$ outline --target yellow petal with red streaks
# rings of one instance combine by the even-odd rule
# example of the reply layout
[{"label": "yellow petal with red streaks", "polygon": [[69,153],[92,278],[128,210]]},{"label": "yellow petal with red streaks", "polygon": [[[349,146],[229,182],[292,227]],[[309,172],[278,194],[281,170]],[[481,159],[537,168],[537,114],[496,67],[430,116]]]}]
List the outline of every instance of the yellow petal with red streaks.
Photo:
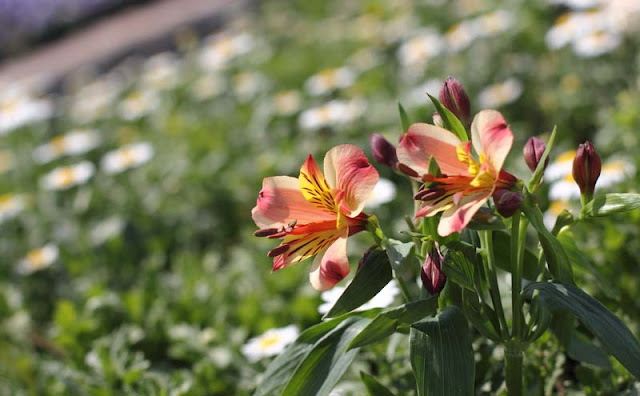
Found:
[{"label": "yellow petal with red streaks", "polygon": [[346,247],[347,245],[348,231],[345,229],[339,237],[331,244],[327,250],[315,258],[310,271],[310,282],[315,289],[322,291],[330,289],[347,276],[350,270]]},{"label": "yellow petal with red streaks", "polygon": [[327,183],[324,176],[311,155],[309,156],[301,168],[299,179],[299,186],[303,196],[310,203],[317,208],[334,213],[338,212],[336,207],[335,198],[332,189]]}]

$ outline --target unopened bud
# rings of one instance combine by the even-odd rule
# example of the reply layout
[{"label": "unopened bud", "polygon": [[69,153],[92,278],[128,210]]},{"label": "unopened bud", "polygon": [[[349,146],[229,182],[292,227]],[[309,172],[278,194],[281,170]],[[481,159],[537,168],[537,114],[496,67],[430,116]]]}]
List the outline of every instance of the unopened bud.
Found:
[{"label": "unopened bud", "polygon": [[520,207],[523,201],[523,196],[519,193],[515,192],[505,189],[497,189],[493,194],[494,203],[499,214],[504,217],[511,217]]},{"label": "unopened bud", "polygon": [[[540,161],[543,154],[546,149],[546,145],[543,140],[537,137],[530,137],[524,146],[523,153],[524,159],[530,170],[533,172],[535,171]],[[549,157],[547,157],[545,161],[543,169],[547,166],[549,161]]]},{"label": "unopened bud", "polygon": [[370,137],[370,142],[373,158],[379,163],[394,169],[397,167],[398,161],[396,152],[396,148],[380,134],[372,134]]},{"label": "unopened bud", "polygon": [[583,144],[580,144],[577,150],[574,160],[572,174],[575,181],[579,187],[582,195],[589,197],[593,195],[596,183],[601,171],[601,162],[600,158],[592,144],[588,141]]},{"label": "unopened bud", "polygon": [[443,260],[444,259],[437,244],[434,245],[430,252],[428,253],[421,270],[421,278],[423,285],[430,294],[434,295],[440,292],[444,288],[446,281],[446,277],[441,268]]},{"label": "unopened bud", "polygon": [[440,102],[466,125],[469,125],[470,121],[470,101],[467,94],[462,85],[458,80],[452,77],[448,77],[445,81],[440,91],[439,96]]}]

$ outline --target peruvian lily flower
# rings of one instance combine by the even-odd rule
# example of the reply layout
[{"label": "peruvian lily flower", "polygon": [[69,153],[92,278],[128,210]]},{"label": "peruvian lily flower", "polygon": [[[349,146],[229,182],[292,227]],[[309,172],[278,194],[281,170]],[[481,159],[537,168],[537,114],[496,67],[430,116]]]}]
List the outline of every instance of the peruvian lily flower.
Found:
[{"label": "peruvian lily flower", "polygon": [[[494,110],[484,110],[476,115],[471,126],[472,140],[464,142],[451,132],[437,126],[423,123],[413,124],[402,138],[397,149],[397,153],[401,169],[426,183],[425,187],[416,194],[415,198],[424,201],[417,212],[415,217],[430,216],[443,212],[438,227],[438,234],[446,236],[464,229],[478,210],[492,195],[497,189],[510,189],[518,179],[501,169],[513,142],[513,135],[501,114]],[[441,178],[428,173],[430,157],[434,158],[442,174]],[[477,155],[477,160],[472,153],[472,143]]]},{"label": "peruvian lily flower", "polygon": [[309,156],[301,168],[299,178],[280,176],[265,178],[256,205],[252,211],[252,218],[260,230],[255,232],[256,237],[283,238],[282,243],[267,254],[273,258],[273,271],[293,265],[312,256],[316,256],[311,268],[310,279],[312,286],[318,290],[328,290],[350,273],[346,248],[348,236],[365,229],[369,215],[362,212],[366,200],[378,181],[379,174],[368,161],[361,149],[352,145],[340,145],[327,152],[324,159],[324,175],[320,170],[313,157]]}]

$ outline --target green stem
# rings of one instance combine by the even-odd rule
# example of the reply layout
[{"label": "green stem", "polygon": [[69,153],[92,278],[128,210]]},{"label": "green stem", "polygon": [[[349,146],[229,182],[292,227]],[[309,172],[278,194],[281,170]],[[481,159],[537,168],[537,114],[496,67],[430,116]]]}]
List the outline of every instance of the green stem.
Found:
[{"label": "green stem", "polygon": [[523,354],[520,343],[515,342],[511,342],[506,345],[505,358],[505,371],[507,390],[509,396],[521,396],[523,393]]},{"label": "green stem", "polygon": [[494,255],[492,234],[490,230],[480,231],[481,241],[482,246],[486,253],[487,275],[489,286],[489,291],[493,305],[495,311],[501,326],[500,332],[504,340],[509,339],[509,335],[508,328],[501,299],[500,292],[497,280],[497,275]]},{"label": "green stem", "polygon": [[522,312],[522,301],[521,290],[523,274],[523,268],[524,254],[526,230],[528,226],[528,220],[525,218],[521,219],[520,210],[512,216],[511,245],[512,281],[512,312],[513,316],[512,331],[512,338],[519,339],[524,336],[523,328],[524,324],[524,316]]}]

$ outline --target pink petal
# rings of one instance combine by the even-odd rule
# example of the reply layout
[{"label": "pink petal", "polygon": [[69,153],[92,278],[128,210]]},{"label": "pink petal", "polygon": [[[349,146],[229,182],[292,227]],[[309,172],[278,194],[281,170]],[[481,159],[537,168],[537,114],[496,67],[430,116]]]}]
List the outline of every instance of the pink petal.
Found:
[{"label": "pink petal", "polygon": [[484,153],[487,160],[497,172],[501,169],[508,154],[512,146],[514,137],[512,132],[509,128],[500,112],[493,110],[483,110],[476,115],[471,126],[472,136],[472,140],[477,153]]},{"label": "pink petal", "polygon": [[335,221],[336,215],[322,210],[309,203],[303,196],[300,190],[298,179],[287,176],[266,177],[263,181],[263,187],[259,194],[256,205],[252,210],[252,217],[257,226],[261,228],[279,227],[291,223],[294,219],[300,224],[304,224],[321,221],[331,220]]},{"label": "pink petal", "polygon": [[316,255],[321,255],[325,251],[339,238],[348,232],[348,228],[335,229],[335,220],[328,221],[309,224],[308,226],[297,227],[290,233],[286,235],[281,245],[272,250],[277,252],[274,258],[272,272],[282,268],[290,266]]},{"label": "pink petal", "polygon": [[444,211],[439,223],[437,231],[440,236],[447,236],[453,233],[462,231],[469,223],[473,216],[484,203],[488,200],[492,193],[493,189],[486,189],[462,198],[460,205],[451,207]]},{"label": "pink petal", "polygon": [[422,176],[428,173],[428,169],[430,157],[434,157],[442,173],[446,175],[468,175],[467,166],[459,161],[456,152],[456,148],[461,142],[453,133],[437,126],[423,123],[412,124],[407,133],[402,138],[397,149],[397,156],[400,163],[410,168]]},{"label": "pink petal", "polygon": [[328,185],[336,190],[336,200],[342,212],[349,217],[355,217],[361,212],[365,204],[378,181],[379,175],[377,171],[369,162],[363,151],[358,147],[353,145],[345,144],[334,147],[328,151],[324,159],[324,172]]},{"label": "pink petal", "polygon": [[315,257],[310,274],[310,281],[313,287],[317,290],[322,291],[330,289],[347,276],[350,270],[346,249],[347,243],[347,229],[336,241],[322,254]]}]

